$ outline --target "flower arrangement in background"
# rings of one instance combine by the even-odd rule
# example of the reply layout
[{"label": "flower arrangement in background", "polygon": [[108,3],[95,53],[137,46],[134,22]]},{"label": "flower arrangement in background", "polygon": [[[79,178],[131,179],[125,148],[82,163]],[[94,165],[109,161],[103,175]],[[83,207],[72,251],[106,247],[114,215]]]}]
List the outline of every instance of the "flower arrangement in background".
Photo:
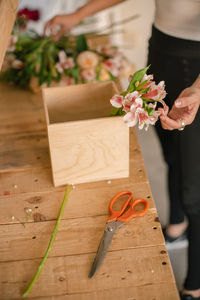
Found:
[{"label": "flower arrangement in background", "polygon": [[133,72],[134,68],[118,50],[117,48],[110,46],[99,46],[94,50],[89,49],[85,35],[80,35],[76,37],[72,36],[62,36],[60,40],[55,42],[51,37],[43,37],[32,31],[14,33],[11,36],[2,68],[2,72],[0,79],[7,82],[16,84],[23,87],[29,87],[32,91],[36,92],[40,90],[41,86],[62,86],[81,83],[85,83],[97,80],[100,81],[112,80],[119,76],[128,70],[130,75],[130,66]]},{"label": "flower arrangement in background", "polygon": [[114,95],[110,100],[113,107],[111,115],[124,115],[123,119],[128,127],[134,127],[139,121],[139,129],[143,129],[145,125],[145,130],[148,130],[149,125],[154,125],[158,119],[160,112],[159,110],[156,110],[157,102],[161,102],[164,107],[165,103],[163,100],[166,96],[165,85],[164,81],[161,81],[157,86],[153,80],[153,75],[147,75],[146,73],[149,67],[140,70],[136,72],[131,76],[129,85],[126,91],[119,95]]}]

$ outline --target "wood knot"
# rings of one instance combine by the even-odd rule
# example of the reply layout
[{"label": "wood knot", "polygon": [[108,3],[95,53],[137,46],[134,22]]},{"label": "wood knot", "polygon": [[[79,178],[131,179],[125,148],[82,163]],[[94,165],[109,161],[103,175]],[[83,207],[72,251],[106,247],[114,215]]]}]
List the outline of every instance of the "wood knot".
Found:
[{"label": "wood knot", "polygon": [[45,221],[46,221],[46,217],[43,215],[39,213],[34,213],[33,216],[34,222]]},{"label": "wood knot", "polygon": [[154,221],[156,222],[160,222],[159,217],[155,217]]},{"label": "wood knot", "polygon": [[42,197],[40,196],[35,196],[33,197],[32,197],[28,199],[27,198],[27,202],[32,203],[30,204],[41,203],[42,201]]},{"label": "wood knot", "polygon": [[61,280],[61,282],[65,280],[65,278],[64,277],[60,277],[59,280],[60,282]]}]

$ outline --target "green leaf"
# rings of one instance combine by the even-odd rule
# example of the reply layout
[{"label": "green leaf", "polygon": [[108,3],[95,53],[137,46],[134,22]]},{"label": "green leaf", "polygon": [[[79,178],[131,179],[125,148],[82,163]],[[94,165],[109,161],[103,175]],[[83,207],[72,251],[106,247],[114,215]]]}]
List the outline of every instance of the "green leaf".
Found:
[{"label": "green leaf", "polygon": [[136,88],[135,83],[136,85],[138,84],[136,83],[141,81],[143,77],[146,73],[150,66],[150,65],[146,67],[146,68],[138,70],[139,71],[135,72],[130,82],[127,90],[130,92],[132,92],[136,90]]},{"label": "green leaf", "polygon": [[149,107],[147,103],[143,102],[143,106],[144,110],[148,113],[149,116],[153,116],[154,114],[154,108],[150,107]]},{"label": "green leaf", "polygon": [[112,107],[112,109],[110,115],[111,116],[121,116],[125,115],[125,110],[124,112],[122,108],[120,108]]},{"label": "green leaf", "polygon": [[71,73],[74,79],[76,84],[77,84],[79,80],[80,68],[78,67],[74,67],[76,68],[71,69]]},{"label": "green leaf", "polygon": [[156,100],[151,99],[143,97],[141,97],[143,101],[148,102],[152,102],[152,103],[156,101]]},{"label": "green leaf", "polygon": [[84,35],[82,34],[78,36],[76,40],[76,45],[77,53],[80,53],[84,51],[88,50],[88,47],[86,39]]},{"label": "green leaf", "polygon": [[115,78],[111,72],[108,72],[110,77],[110,80],[114,80]]},{"label": "green leaf", "polygon": [[148,88],[140,89],[138,92],[141,94],[147,94],[149,92],[150,88],[151,87],[146,87]]},{"label": "green leaf", "polygon": [[136,90],[140,90],[148,81],[149,80],[146,80],[144,81],[140,84],[138,85]]}]

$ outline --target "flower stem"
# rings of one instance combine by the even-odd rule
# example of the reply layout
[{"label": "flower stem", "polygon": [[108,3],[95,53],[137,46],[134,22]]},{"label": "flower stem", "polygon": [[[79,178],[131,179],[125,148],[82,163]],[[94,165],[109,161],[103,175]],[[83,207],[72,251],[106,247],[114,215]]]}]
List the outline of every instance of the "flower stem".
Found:
[{"label": "flower stem", "polygon": [[70,189],[70,185],[69,184],[66,188],[65,194],[64,197],[60,210],[58,217],[53,233],[52,233],[50,241],[44,257],[35,274],[30,284],[27,289],[24,293],[22,297],[24,298],[27,297],[32,288],[36,281],[43,267],[51,249],[52,245],[56,235],[61,219],[64,209],[65,205],[67,201]]}]

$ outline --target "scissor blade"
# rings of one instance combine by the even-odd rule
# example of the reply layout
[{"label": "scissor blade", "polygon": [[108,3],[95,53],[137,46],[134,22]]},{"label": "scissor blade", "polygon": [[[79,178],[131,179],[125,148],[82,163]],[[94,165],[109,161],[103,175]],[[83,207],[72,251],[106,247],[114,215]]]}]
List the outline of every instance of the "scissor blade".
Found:
[{"label": "scissor blade", "polygon": [[90,278],[93,276],[100,266],[105,256],[110,244],[115,231],[116,230],[111,231],[105,230],[98,247],[98,249],[95,256],[94,260],[92,264],[90,272],[88,276]]}]

